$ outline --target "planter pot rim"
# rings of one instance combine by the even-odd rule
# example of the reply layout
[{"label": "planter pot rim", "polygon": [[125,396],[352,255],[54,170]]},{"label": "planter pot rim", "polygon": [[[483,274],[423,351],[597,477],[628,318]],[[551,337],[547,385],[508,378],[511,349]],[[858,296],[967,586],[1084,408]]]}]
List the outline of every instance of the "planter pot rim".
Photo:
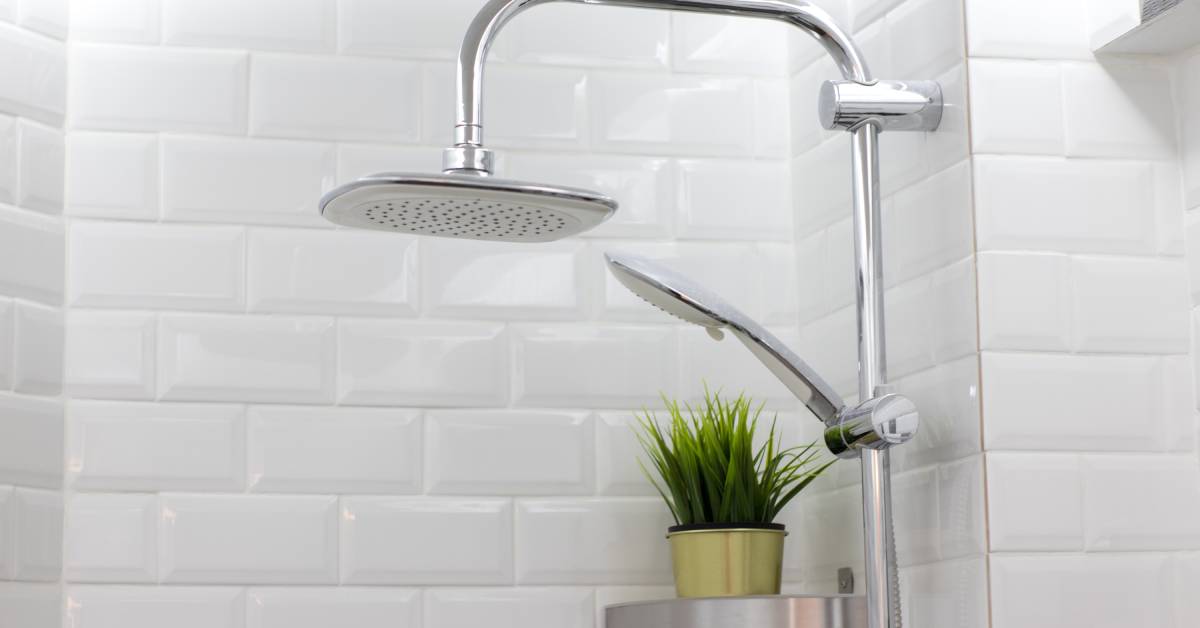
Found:
[{"label": "planter pot rim", "polygon": [[747,522],[749,523],[708,523],[676,525],[668,527],[668,534],[711,531],[716,532],[745,531],[758,531],[785,532],[785,524],[775,523]]}]

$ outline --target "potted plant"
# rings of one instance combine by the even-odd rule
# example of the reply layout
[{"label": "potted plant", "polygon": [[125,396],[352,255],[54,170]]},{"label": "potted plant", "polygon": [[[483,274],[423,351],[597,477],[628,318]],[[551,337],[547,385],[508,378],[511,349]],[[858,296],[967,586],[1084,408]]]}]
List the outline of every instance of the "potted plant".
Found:
[{"label": "potted plant", "polygon": [[668,529],[677,594],[681,597],[706,597],[779,594],[785,526],[773,521],[782,508],[834,462],[821,462],[816,444],[783,449],[774,419],[765,438],[757,443],[756,430],[762,406],[753,409],[751,400],[742,395],[731,401],[706,390],[704,404],[698,409],[663,398],[670,417],[661,423],[648,411],[638,416],[638,438],[650,463],[638,462],[668,506],[677,524]]}]

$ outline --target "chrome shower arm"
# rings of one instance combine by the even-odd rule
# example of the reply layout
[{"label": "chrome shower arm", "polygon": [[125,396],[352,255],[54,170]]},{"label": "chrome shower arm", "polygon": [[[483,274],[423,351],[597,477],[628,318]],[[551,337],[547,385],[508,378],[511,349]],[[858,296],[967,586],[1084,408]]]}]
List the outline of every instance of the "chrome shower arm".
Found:
[{"label": "chrome shower arm", "polygon": [[497,35],[512,18],[531,7],[552,2],[563,2],[719,14],[779,20],[793,25],[812,35],[828,52],[846,80],[862,84],[870,84],[874,82],[858,47],[847,33],[841,29],[825,11],[801,0],[491,0],[479,12],[470,25],[460,49],[457,68],[458,100],[454,144],[455,148],[448,152],[445,168],[449,171],[487,173],[491,171],[491,153],[483,148],[482,112],[483,82],[487,54]]}]

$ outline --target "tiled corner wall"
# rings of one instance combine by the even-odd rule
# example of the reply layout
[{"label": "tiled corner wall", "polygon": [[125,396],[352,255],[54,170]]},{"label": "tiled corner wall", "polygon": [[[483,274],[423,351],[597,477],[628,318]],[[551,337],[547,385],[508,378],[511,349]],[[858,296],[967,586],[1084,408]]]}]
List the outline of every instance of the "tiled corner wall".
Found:
[{"label": "tiled corner wall", "polygon": [[[983,458],[981,454],[970,158],[966,111],[966,61],[961,0],[878,0],[870,2],[820,3],[847,25],[863,48],[874,76],[891,79],[936,79],[942,84],[946,101],[945,120],[937,133],[886,133],[881,136],[888,369],[892,383],[918,403],[922,413],[921,433],[914,442],[893,450],[893,499],[905,621],[908,626],[986,627],[987,604]],[[800,352],[847,397],[857,396],[856,328],[849,181],[849,141],[844,133],[823,131],[817,123],[816,94],[821,82],[837,74],[815,45],[803,46],[792,80],[793,122],[793,179],[801,329]],[[789,522],[797,529],[788,550],[797,554],[803,591],[836,592],[836,569],[852,566],[862,587],[861,489],[858,462],[839,462],[830,478],[801,499]]]},{"label": "tiled corner wall", "polygon": [[601,252],[621,248],[672,261],[793,340],[798,337],[789,186],[788,29],[783,25],[615,8],[549,5],[517,18],[499,38],[488,78],[488,131],[506,176],[603,189],[624,204],[614,221],[582,238],[536,246],[449,241],[334,229],[315,214],[321,192],[363,174],[389,170],[435,171],[453,124],[453,56],[478,0],[81,0],[72,3],[66,186],[68,248],[66,617],[73,628],[297,628],[311,626],[593,628],[599,607],[617,600],[671,594],[665,509],[639,476],[627,421],[635,408],[657,405],[659,392],[695,400],[705,381],[730,391],[747,389],[793,424],[800,420],[792,397],[736,343],[717,343],[653,310],[607,278]]},{"label": "tiled corner wall", "polygon": [[[1108,28],[1110,3],[1079,0],[1055,2],[966,1],[975,186],[984,433],[987,467],[992,628],[1160,626],[1172,628],[1195,625],[1194,592],[1200,572],[1200,481],[1189,335],[1189,285],[1171,59],[1094,57],[1092,32]],[[1197,204],[1191,175],[1190,207]]]},{"label": "tiled corner wall", "polygon": [[62,388],[64,226],[62,217],[64,140],[63,125],[66,100],[66,11],[61,3],[30,0],[0,2],[0,627],[56,628],[60,626],[63,523],[62,465],[63,415]]}]

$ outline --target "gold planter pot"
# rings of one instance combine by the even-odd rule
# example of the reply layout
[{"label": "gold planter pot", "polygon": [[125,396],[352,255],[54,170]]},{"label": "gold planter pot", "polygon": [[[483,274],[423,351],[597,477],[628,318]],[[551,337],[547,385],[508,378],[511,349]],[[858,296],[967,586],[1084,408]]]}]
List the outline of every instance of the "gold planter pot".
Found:
[{"label": "gold planter pot", "polygon": [[724,527],[712,525],[676,526],[669,528],[667,537],[670,542],[677,596],[685,598],[780,594],[780,589],[784,540],[786,533],[783,526],[778,524],[764,524],[744,525],[732,524]]}]

